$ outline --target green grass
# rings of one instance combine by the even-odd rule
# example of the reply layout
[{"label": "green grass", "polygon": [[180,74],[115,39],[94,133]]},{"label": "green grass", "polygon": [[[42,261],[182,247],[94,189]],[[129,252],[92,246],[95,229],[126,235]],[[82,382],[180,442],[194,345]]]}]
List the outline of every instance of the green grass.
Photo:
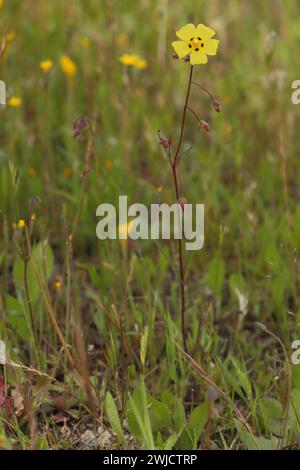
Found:
[{"label": "green grass", "polygon": [[[0,338],[6,342],[10,362],[0,372],[0,448],[71,448],[246,449],[299,448],[300,428],[300,371],[290,363],[292,341],[299,338],[299,271],[300,207],[297,180],[300,144],[297,128],[300,109],[291,104],[291,83],[300,77],[300,65],[296,62],[300,43],[298,1],[244,0],[197,2],[89,0],[40,2],[9,0],[1,8],[0,33],[15,32],[0,67],[0,79],[6,81],[8,96],[22,97],[22,106],[0,108]],[[140,241],[123,245],[118,241],[99,241],[96,237],[96,207],[103,202],[117,203],[119,195],[128,194],[129,203],[175,202],[170,170],[158,145],[157,130],[178,136],[189,65],[172,59],[171,43],[175,38],[175,31],[189,21],[213,26],[221,43],[218,55],[195,70],[195,79],[210,89],[222,104],[222,113],[216,114],[198,88],[192,90],[191,103],[199,115],[211,123],[210,135],[199,131],[192,115],[188,116],[184,148],[192,147],[183,160],[181,169],[183,193],[189,202],[205,204],[205,248],[199,252],[186,252],[187,288],[188,350],[194,347],[201,318],[200,343],[192,360],[182,352],[175,243]],[[73,139],[72,121],[83,115],[89,117],[95,126],[89,174],[83,179],[87,142]],[[29,216],[29,199],[40,196],[28,244],[24,232],[13,226]],[[118,59],[124,53],[138,53],[149,62],[146,70],[125,69]],[[59,67],[60,55],[68,54],[79,68],[71,86]],[[47,77],[40,71],[39,62],[51,58],[55,66]],[[28,285],[25,289],[23,255],[32,253],[27,269]],[[91,39],[87,48],[82,47],[82,36]],[[57,280],[62,284],[60,291],[54,287]],[[287,184],[283,183],[285,161]],[[89,430],[89,440],[81,438]]]}]

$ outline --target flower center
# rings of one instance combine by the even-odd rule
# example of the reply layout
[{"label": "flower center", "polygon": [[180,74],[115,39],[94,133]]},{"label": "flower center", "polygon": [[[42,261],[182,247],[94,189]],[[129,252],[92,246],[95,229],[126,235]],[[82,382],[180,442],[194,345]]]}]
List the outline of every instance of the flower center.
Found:
[{"label": "flower center", "polygon": [[196,51],[196,52],[200,50],[200,49],[204,47],[204,43],[201,37],[194,37],[190,39],[188,45],[190,49]]}]

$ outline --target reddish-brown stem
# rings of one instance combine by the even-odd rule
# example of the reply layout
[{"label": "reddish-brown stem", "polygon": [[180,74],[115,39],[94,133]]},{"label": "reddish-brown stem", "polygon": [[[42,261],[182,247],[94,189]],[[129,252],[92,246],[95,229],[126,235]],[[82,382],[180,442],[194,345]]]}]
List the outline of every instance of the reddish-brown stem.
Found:
[{"label": "reddish-brown stem", "polygon": [[188,106],[188,109],[194,116],[198,121],[200,123],[201,123],[201,119],[200,118],[194,110]]},{"label": "reddish-brown stem", "polygon": [[[180,152],[183,139],[187,111],[192,81],[193,70],[193,66],[191,66],[186,97],[183,111],[181,128],[180,135],[176,151],[171,165],[172,167],[172,172],[177,202],[180,197],[180,190],[177,171],[178,167],[178,159]],[[180,299],[181,323],[182,338],[184,350],[187,352],[186,328],[185,307],[185,277],[183,255],[183,249],[182,240],[181,237],[178,241],[179,263],[179,277]]]},{"label": "reddish-brown stem", "polygon": [[196,82],[193,82],[191,83],[197,86],[205,92],[210,98],[212,103],[214,103],[215,100],[212,94],[203,86]]},{"label": "reddish-brown stem", "polygon": [[177,163],[178,156],[180,151],[183,138],[187,110],[190,93],[192,81],[193,70],[193,66],[191,66],[190,71],[188,86],[186,98],[183,112],[181,130],[177,148],[175,154],[174,158],[173,165]]}]

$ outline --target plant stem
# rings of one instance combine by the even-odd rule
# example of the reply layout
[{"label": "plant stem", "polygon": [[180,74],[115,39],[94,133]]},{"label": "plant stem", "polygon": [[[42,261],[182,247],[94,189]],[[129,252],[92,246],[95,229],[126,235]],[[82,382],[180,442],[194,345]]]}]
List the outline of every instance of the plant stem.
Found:
[{"label": "plant stem", "polygon": [[[173,179],[174,183],[177,203],[180,197],[180,189],[177,170],[178,166],[178,159],[180,152],[183,139],[187,111],[191,87],[193,71],[193,66],[191,66],[186,97],[183,111],[181,128],[180,135],[176,151],[171,163]],[[178,241],[179,263],[179,280],[180,300],[181,322],[182,338],[184,350],[187,352],[186,329],[185,306],[185,277],[183,256],[183,252],[182,237]]]}]

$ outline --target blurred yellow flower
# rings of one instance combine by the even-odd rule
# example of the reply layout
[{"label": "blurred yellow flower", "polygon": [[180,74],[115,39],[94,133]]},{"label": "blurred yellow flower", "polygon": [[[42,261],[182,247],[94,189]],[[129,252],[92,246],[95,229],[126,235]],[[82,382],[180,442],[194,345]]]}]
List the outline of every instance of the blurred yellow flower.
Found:
[{"label": "blurred yellow flower", "polygon": [[80,43],[81,47],[85,49],[88,49],[90,45],[90,38],[87,36],[83,36],[82,38],[81,36]]},{"label": "blurred yellow flower", "polygon": [[54,282],[54,286],[57,292],[58,291],[62,288],[62,282],[60,280],[56,280],[55,284]]},{"label": "blurred yellow flower", "polygon": [[128,237],[133,225],[133,221],[130,221],[130,222],[123,224],[121,224],[118,228],[120,240],[122,241],[123,240],[124,242],[124,238],[121,238],[125,236]]},{"label": "blurred yellow flower", "polygon": [[77,71],[77,67],[75,63],[73,62],[71,58],[66,55],[62,55],[60,61],[61,68],[64,74],[66,75],[68,79],[72,79],[75,75]]},{"label": "blurred yellow flower", "polygon": [[49,59],[45,60],[40,62],[40,67],[42,71],[46,74],[49,72],[50,72],[53,67],[53,61]]},{"label": "blurred yellow flower", "polygon": [[138,55],[136,54],[124,54],[119,57],[119,60],[122,64],[130,67],[130,66],[134,67],[138,69],[145,69],[147,66],[147,61]]},{"label": "blurred yellow flower", "polygon": [[18,221],[18,225],[17,225],[19,229],[23,229],[25,226],[26,225],[25,220],[21,219]]},{"label": "blurred yellow flower", "polygon": [[12,96],[8,101],[8,105],[12,107],[18,107],[22,105],[22,99],[20,97]]},{"label": "blurred yellow flower", "polygon": [[4,1],[2,0],[0,0],[0,10],[2,8]]},{"label": "blurred yellow flower", "polygon": [[36,220],[36,215],[37,214],[33,213],[31,215],[31,220],[34,221]]},{"label": "blurred yellow flower", "polygon": [[172,42],[172,45],[179,59],[183,58],[190,55],[190,61],[191,65],[204,64],[208,63],[207,55],[216,55],[220,41],[216,39],[212,39],[215,34],[216,34],[214,30],[200,23],[197,27],[193,24],[189,23],[176,32],[176,34],[181,40]]}]

